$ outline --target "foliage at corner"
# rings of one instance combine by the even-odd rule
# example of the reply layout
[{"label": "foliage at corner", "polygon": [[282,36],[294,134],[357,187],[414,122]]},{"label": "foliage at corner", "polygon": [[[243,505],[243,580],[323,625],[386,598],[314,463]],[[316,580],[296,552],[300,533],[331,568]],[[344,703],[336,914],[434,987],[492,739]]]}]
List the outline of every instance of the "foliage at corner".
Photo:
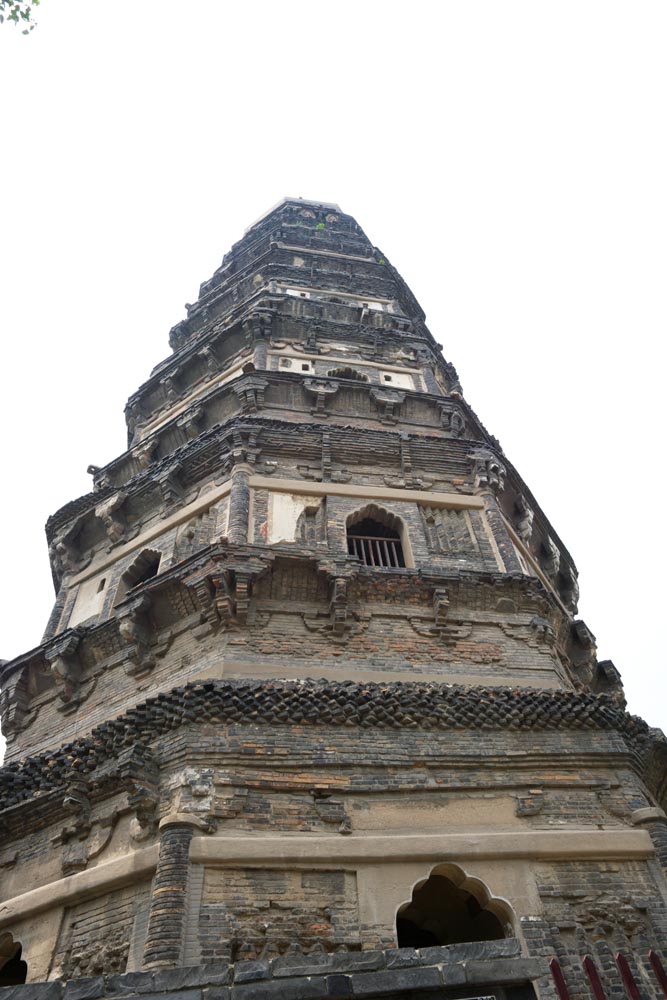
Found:
[{"label": "foliage at corner", "polygon": [[32,18],[33,8],[39,4],[40,0],[0,0],[0,23],[9,21],[23,28],[22,34],[27,34],[35,27],[35,23]]}]

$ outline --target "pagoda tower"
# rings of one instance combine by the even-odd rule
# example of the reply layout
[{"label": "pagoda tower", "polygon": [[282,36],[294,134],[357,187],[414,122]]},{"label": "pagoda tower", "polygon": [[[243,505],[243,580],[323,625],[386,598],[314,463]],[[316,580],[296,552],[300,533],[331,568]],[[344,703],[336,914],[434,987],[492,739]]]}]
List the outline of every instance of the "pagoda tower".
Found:
[{"label": "pagoda tower", "polygon": [[659,995],[667,932],[667,742],[626,711],[620,678],[611,661],[598,662],[593,632],[578,618],[576,565],[530,490],[465,400],[456,372],[425,325],[424,313],[401,277],[355,222],[335,205],[287,198],[248,229],[169,335],[173,352],[127,402],[128,450],[103,468],[91,467],[93,490],[52,515],[46,529],[57,598],[41,645],[0,667],[2,727],[8,750],[0,776],[0,983],[15,1000],[75,1000],[164,994],[178,1000],[307,1000],[386,997],[589,998]]}]

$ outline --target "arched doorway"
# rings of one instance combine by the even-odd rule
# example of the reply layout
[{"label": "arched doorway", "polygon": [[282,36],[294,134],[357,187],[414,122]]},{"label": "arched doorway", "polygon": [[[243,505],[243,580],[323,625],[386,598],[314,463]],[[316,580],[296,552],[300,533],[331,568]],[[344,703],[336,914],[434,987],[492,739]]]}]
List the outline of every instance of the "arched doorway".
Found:
[{"label": "arched doorway", "polygon": [[27,963],[22,957],[22,944],[13,940],[12,934],[4,933],[0,935],[0,988],[24,984],[27,977]]},{"label": "arched doorway", "polygon": [[420,948],[438,945],[497,940],[512,935],[512,914],[506,903],[491,896],[486,887],[480,880],[468,877],[456,864],[436,867],[429,877],[414,888],[410,902],[399,907],[396,923],[398,946]]}]

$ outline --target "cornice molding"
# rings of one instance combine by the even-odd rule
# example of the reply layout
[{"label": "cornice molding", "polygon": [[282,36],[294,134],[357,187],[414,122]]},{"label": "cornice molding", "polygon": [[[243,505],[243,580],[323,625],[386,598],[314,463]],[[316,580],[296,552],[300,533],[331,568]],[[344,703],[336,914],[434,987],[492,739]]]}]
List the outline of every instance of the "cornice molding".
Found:
[{"label": "cornice molding", "polygon": [[621,710],[608,696],[532,689],[466,687],[433,683],[361,683],[309,680],[212,680],[191,683],[157,695],[96,728],[84,738],[0,768],[0,810],[11,807],[68,780],[74,772],[89,773],[135,745],[146,746],[181,726],[227,724],[313,727],[318,726],[375,729],[438,731],[616,731],[641,767],[651,753],[667,757],[667,741],[661,732],[651,731],[644,721]]}]

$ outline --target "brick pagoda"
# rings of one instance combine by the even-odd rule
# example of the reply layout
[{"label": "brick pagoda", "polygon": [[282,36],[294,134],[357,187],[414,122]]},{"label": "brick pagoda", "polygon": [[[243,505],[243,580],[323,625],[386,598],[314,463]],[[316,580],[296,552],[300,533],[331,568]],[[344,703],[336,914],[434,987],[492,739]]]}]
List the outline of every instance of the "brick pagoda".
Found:
[{"label": "brick pagoda", "polygon": [[0,667],[2,727],[9,743],[0,778],[0,983],[18,1000],[75,1000],[164,994],[182,1000],[307,1000],[385,997],[587,998],[593,978],[610,999],[635,985],[642,1000],[658,996],[667,927],[666,741],[625,710],[621,681],[611,661],[597,661],[594,635],[578,617],[576,565],[526,484],[472,410],[404,280],[352,219],[334,205],[286,199],[247,230],[169,336],[173,353],[129,399],[127,451],[103,468],[91,467],[93,490],[51,516],[46,529],[57,598],[41,645]]}]

